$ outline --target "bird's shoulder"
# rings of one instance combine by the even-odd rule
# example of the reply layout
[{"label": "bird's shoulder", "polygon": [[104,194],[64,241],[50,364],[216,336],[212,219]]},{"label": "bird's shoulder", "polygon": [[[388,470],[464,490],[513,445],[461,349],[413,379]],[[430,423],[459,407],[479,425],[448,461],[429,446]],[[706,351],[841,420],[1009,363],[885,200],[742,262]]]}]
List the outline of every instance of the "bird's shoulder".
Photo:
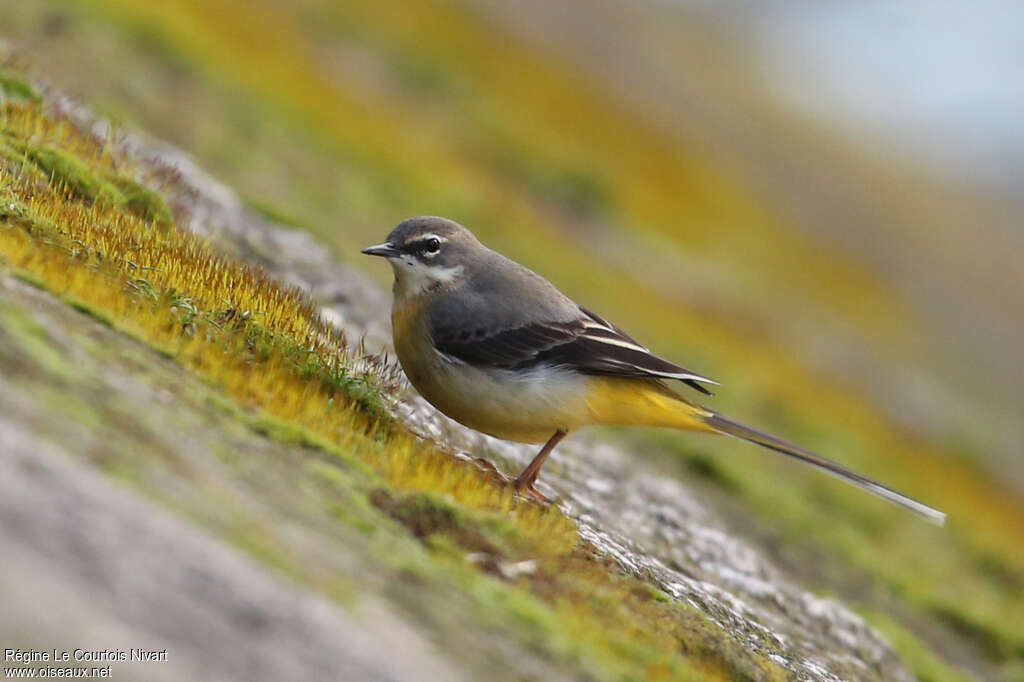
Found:
[{"label": "bird's shoulder", "polygon": [[543,277],[522,265],[495,252],[489,251],[482,255],[459,285],[441,293],[430,302],[428,313],[431,328],[436,337],[446,337],[469,330],[490,334],[520,327],[537,322],[568,323],[581,317],[579,306]]}]

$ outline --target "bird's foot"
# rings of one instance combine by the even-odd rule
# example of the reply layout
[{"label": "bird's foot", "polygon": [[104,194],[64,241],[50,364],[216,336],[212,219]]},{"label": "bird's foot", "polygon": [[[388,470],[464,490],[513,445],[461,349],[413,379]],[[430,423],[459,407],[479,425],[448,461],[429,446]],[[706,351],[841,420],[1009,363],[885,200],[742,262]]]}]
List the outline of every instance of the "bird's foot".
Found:
[{"label": "bird's foot", "polygon": [[473,460],[476,466],[489,475],[498,483],[512,486],[519,495],[548,505],[555,504],[552,500],[537,490],[534,486],[536,477],[520,477],[513,479],[501,472],[493,463],[486,459],[477,457]]},{"label": "bird's foot", "polygon": [[535,480],[523,479],[523,477],[519,477],[512,482],[514,489],[522,496],[530,498],[547,505],[553,505],[555,502],[537,490],[534,486]]}]

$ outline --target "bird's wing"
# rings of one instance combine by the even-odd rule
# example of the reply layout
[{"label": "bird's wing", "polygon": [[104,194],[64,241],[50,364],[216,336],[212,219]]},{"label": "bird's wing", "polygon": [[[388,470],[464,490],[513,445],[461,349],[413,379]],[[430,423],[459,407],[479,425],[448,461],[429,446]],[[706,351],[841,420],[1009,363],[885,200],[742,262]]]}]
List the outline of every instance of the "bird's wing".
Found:
[{"label": "bird's wing", "polygon": [[443,315],[430,316],[434,347],[446,356],[473,365],[501,368],[522,368],[545,365],[570,367],[585,374],[678,379],[702,393],[711,393],[697,382],[718,383],[659,357],[628,335],[602,318],[578,306],[575,317],[567,321],[520,321],[515,326],[491,327],[481,323],[478,317],[461,315],[453,319],[477,321],[476,326],[463,324],[455,326],[443,322],[454,317]]}]

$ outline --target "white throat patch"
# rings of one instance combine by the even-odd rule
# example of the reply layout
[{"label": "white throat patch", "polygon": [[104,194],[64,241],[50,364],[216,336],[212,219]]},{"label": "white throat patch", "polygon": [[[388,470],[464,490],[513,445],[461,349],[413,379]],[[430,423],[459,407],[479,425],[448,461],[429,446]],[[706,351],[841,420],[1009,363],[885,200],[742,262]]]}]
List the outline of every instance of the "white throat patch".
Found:
[{"label": "white throat patch", "polygon": [[435,265],[424,264],[412,256],[404,256],[389,259],[395,274],[395,283],[394,292],[397,299],[406,299],[416,297],[435,287],[449,283],[457,279],[464,269],[462,265],[448,268]]}]

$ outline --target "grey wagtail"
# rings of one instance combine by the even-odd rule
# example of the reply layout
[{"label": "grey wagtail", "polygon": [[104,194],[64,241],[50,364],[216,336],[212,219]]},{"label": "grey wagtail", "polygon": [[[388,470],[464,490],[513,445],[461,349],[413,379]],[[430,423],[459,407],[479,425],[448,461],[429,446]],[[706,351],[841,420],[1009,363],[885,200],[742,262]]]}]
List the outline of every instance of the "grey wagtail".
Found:
[{"label": "grey wagtail", "polygon": [[419,216],[400,223],[382,244],[364,249],[361,253],[387,258],[394,271],[393,337],[397,356],[412,385],[441,412],[468,427],[502,439],[545,445],[513,483],[517,490],[543,498],[533,487],[547,456],[569,432],[590,425],[643,425],[731,435],[805,462],[942,525],[946,515],[810,451],[747,426],[683,398],[664,383],[675,379],[706,395],[711,393],[700,384],[717,382],[658,357],[619,328],[571,300],[540,275],[484,246],[469,230],[449,219]]}]

